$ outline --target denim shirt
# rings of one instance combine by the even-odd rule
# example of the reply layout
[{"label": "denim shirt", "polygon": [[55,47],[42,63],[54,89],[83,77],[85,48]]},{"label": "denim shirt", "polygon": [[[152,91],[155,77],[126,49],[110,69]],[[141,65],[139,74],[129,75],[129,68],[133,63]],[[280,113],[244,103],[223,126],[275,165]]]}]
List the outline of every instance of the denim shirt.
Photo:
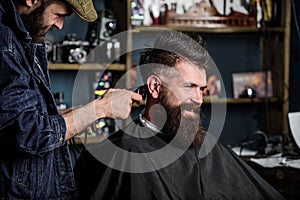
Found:
[{"label": "denim shirt", "polygon": [[11,0],[0,0],[0,109],[0,199],[72,199],[76,198],[76,188],[71,163],[71,159],[67,144],[64,140],[66,131],[66,125],[62,116],[58,113],[53,96],[50,89],[49,78],[45,45],[33,43],[14,5]]}]

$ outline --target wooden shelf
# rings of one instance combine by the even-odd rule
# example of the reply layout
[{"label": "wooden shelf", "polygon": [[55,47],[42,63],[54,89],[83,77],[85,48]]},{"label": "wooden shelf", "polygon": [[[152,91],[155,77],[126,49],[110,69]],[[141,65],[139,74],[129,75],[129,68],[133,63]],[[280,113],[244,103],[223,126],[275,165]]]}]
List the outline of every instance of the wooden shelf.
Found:
[{"label": "wooden shelf", "polygon": [[283,33],[285,29],[281,28],[265,28],[259,29],[255,27],[221,27],[217,28],[211,27],[205,27],[185,26],[177,26],[159,25],[155,25],[153,26],[136,26],[132,27],[133,31],[138,33],[141,32],[154,31],[158,31],[164,29],[170,29],[180,31],[192,32],[211,33],[209,34],[216,33],[231,33],[229,34],[236,33],[255,33],[274,32]]},{"label": "wooden shelf", "polygon": [[273,103],[278,101],[278,99],[276,98],[237,98],[239,99],[233,98],[211,98],[208,97],[204,98],[204,103],[219,103],[236,104],[247,104],[258,103],[273,102]]},{"label": "wooden shelf", "polygon": [[85,142],[85,137],[84,135],[80,135],[80,136],[75,137],[75,143],[78,144],[84,144],[86,141],[86,144],[94,144],[102,142],[103,140],[107,138],[107,137],[102,135],[98,136],[88,136],[87,135],[86,140]]},{"label": "wooden shelf", "polygon": [[[50,63],[49,66],[49,70],[87,70],[107,70],[105,69],[116,71],[125,71],[125,64],[103,64],[92,63],[78,64],[60,63]],[[109,65],[109,67],[107,66]]]},{"label": "wooden shelf", "polygon": [[[221,103],[232,104],[250,104],[254,103],[256,104],[268,102],[275,103],[279,101],[278,98],[237,98],[239,99],[233,98],[215,98],[205,97],[203,103],[206,104],[216,103],[223,104]],[[140,105],[134,104],[133,103],[133,107],[145,106],[146,105],[146,101],[143,101]]]}]

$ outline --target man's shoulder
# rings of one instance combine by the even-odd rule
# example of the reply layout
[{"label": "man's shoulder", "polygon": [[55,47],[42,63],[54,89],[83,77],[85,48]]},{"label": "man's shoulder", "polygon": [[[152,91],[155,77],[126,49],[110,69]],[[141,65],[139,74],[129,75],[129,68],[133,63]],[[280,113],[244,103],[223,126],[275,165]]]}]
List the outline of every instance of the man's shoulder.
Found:
[{"label": "man's shoulder", "polygon": [[114,133],[98,145],[93,148],[107,148],[108,146],[112,147],[112,146],[131,152],[147,152],[152,151],[156,149],[158,144],[163,142],[162,140],[153,133],[149,134],[149,130],[141,126],[136,122],[132,122],[126,127]]},{"label": "man's shoulder", "polygon": [[17,38],[17,37],[11,28],[0,22],[0,50],[3,51],[8,51],[12,52],[17,50],[19,48],[16,48],[17,46],[20,42]]}]

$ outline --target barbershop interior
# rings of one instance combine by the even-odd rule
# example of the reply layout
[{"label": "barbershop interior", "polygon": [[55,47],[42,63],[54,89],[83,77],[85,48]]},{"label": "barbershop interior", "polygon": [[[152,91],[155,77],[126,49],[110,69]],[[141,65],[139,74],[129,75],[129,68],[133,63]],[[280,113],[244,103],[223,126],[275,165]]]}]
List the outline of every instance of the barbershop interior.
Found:
[{"label": "barbershop interior", "polygon": [[[46,35],[47,50],[51,87],[58,109],[64,109],[85,104],[104,95],[109,88],[122,88],[143,94],[141,86],[145,85],[140,77],[139,59],[142,52],[153,45],[155,40],[160,32],[167,29],[188,34],[200,34],[205,42],[209,56],[209,67],[207,71],[207,85],[203,92],[203,102],[201,106],[203,129],[214,134],[223,144],[231,149],[264,179],[287,199],[300,199],[300,94],[297,88],[300,84],[300,25],[300,2],[295,0],[144,0],[93,0],[99,18],[93,22],[85,22],[75,14],[65,18],[63,30],[53,30]],[[97,120],[69,142],[70,152],[74,166],[83,149],[95,146],[133,120],[138,118],[145,107],[147,98],[141,104],[133,103],[130,118],[123,120],[106,118]]]}]

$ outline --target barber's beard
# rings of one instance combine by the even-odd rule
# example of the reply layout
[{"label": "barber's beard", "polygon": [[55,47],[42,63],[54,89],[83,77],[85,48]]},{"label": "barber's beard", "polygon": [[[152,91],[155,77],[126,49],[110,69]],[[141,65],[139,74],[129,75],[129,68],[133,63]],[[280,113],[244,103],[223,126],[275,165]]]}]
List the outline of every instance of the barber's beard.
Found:
[{"label": "barber's beard", "polygon": [[[180,144],[185,146],[190,144],[193,145],[201,145],[204,139],[205,135],[202,125],[201,120],[201,109],[199,105],[195,103],[188,103],[182,104],[178,106],[173,105],[176,100],[175,96],[171,92],[164,89],[160,96],[160,103],[164,108],[166,112],[166,117],[167,119],[162,129],[162,132],[172,137],[176,136],[177,140]],[[192,116],[183,114],[185,110],[186,111],[193,111],[194,115]]]},{"label": "barber's beard", "polygon": [[44,8],[40,7],[39,7],[31,13],[27,15],[22,15],[21,17],[25,26],[26,29],[29,33],[35,43],[40,43],[44,41],[46,34],[52,27],[45,26],[44,24],[44,20],[42,16],[43,16]]}]

